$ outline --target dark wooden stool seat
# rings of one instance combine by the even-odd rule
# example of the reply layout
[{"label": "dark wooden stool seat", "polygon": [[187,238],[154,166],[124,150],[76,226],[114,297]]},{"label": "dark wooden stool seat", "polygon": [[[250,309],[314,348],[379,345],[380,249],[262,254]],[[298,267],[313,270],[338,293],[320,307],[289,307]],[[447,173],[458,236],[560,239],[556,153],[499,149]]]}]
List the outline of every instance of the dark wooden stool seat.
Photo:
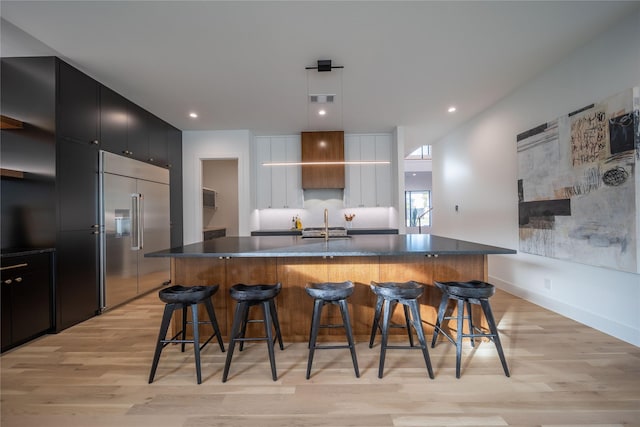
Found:
[{"label": "dark wooden stool seat", "polygon": [[[161,353],[165,346],[171,343],[181,343],[181,352],[185,352],[185,343],[193,343],[196,368],[197,383],[201,385],[201,370],[200,351],[216,336],[221,350],[225,351],[211,298],[219,290],[219,285],[205,286],[189,286],[175,285],[159,291],[159,299],[165,303],[164,312],[158,337],[151,370],[148,382],[152,383],[155,376]],[[165,339],[173,312],[178,309],[182,309],[182,321],[181,330],[170,339]],[[201,346],[199,339],[199,324],[208,324],[212,325],[214,332]],[[198,321],[198,306],[201,302],[205,307],[209,317],[209,321]],[[186,324],[193,324],[193,339],[186,339]],[[192,316],[192,321],[187,321],[187,309],[190,305]]]},{"label": "dark wooden stool seat", "polygon": [[[308,295],[314,298],[314,306],[310,333],[308,365],[307,366],[306,379],[309,379],[315,350],[318,349],[330,349],[349,348],[350,350],[356,377],[360,377],[355,348],[355,344],[346,300],[354,292],[354,284],[350,281],[336,283],[329,282],[319,283],[309,283],[305,289]],[[342,326],[345,330],[348,345],[317,345],[317,339],[318,333],[320,328],[336,328]],[[321,324],[321,318],[322,308],[327,304],[339,305],[343,323],[341,324]]]},{"label": "dark wooden stool seat", "polygon": [[[422,324],[418,299],[424,293],[424,285],[414,281],[407,282],[385,282],[383,283],[371,282],[371,290],[378,296],[376,310],[370,343],[371,348],[379,323],[380,313],[384,304],[384,309],[383,320],[381,329],[382,333],[382,337],[380,357],[378,377],[382,379],[385,360],[386,350],[390,348],[397,349],[418,349],[413,344],[411,336],[410,325],[416,331],[430,379],[434,377]],[[388,333],[391,322],[390,320],[393,314],[393,310],[397,304],[403,305],[405,312],[405,317],[410,340],[410,346],[388,345]]]},{"label": "dark wooden stool seat", "polygon": [[[281,332],[274,300],[281,290],[281,283],[275,284],[258,284],[254,285],[238,284],[231,287],[230,296],[237,302],[230,335],[229,346],[222,381],[226,382],[236,342],[240,342],[240,351],[243,350],[244,341],[257,341],[262,340],[267,342],[273,381],[277,381],[277,374],[275,361],[273,329],[275,326],[276,334],[280,349],[284,349]],[[245,337],[247,323],[259,322],[264,323],[266,337]],[[248,316],[250,307],[261,304],[263,311],[263,319],[249,320]]]},{"label": "dark wooden stool seat", "polygon": [[[465,282],[434,282],[435,286],[439,288],[443,293],[438,312],[432,343],[432,349],[435,345],[440,332],[452,343],[456,346],[456,377],[460,378],[461,355],[463,338],[470,338],[472,347],[475,346],[475,338],[487,338],[494,342],[500,358],[505,375],[510,376],[509,370],[506,362],[494,317],[488,299],[495,294],[495,286],[482,281],[473,280]],[[471,304],[480,305],[489,326],[489,333],[478,328],[473,324]],[[443,321],[457,319],[456,341],[442,329]],[[457,317],[447,316],[448,300],[457,300]],[[464,319],[468,321],[469,333],[463,333]]]}]

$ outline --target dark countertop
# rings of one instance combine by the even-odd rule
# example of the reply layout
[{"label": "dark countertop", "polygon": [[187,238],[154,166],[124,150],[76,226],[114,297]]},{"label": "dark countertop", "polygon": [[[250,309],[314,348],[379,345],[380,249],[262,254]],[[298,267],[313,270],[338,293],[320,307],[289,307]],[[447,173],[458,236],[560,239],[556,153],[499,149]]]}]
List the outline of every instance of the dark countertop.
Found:
[{"label": "dark countertop", "polygon": [[[346,230],[348,235],[385,234],[398,234],[398,229],[390,228],[351,228]],[[299,236],[302,234],[302,230],[288,229],[284,229],[280,230],[256,230],[251,232],[251,236]]]},{"label": "dark countertop", "polygon": [[327,242],[320,238],[303,238],[299,236],[277,236],[223,237],[211,240],[151,253],[144,255],[150,257],[194,258],[199,257],[304,257],[327,256],[366,256],[423,255],[443,254],[441,255],[516,254],[515,250],[464,241],[426,234],[415,234],[403,235],[394,234],[390,235],[358,235],[350,237],[332,238]]},{"label": "dark countertop", "polygon": [[35,254],[51,252],[55,252],[55,248],[14,248],[2,250],[1,255],[0,253],[0,258],[7,258],[11,257],[31,255]]}]

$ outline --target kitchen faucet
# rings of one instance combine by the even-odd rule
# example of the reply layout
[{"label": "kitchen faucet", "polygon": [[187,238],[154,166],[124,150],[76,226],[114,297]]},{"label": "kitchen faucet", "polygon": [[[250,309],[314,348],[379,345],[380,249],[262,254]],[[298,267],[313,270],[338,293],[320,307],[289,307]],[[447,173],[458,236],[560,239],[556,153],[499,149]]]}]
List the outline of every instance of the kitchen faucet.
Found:
[{"label": "kitchen faucet", "polygon": [[329,237],[328,215],[328,210],[326,207],[324,210],[324,233],[325,241],[328,241]]}]

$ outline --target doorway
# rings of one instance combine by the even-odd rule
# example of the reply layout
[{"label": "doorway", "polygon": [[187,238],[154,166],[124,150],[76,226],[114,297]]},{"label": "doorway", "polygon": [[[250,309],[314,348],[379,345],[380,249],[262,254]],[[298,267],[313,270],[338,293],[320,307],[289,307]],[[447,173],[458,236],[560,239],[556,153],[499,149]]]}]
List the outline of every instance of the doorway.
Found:
[{"label": "doorway", "polygon": [[202,213],[203,240],[224,235],[229,236],[239,236],[238,167],[238,159],[216,159],[206,160],[202,159],[202,180],[203,194],[204,199],[206,193],[206,202],[203,200]]},{"label": "doorway", "polygon": [[433,208],[432,201],[432,166],[431,145],[424,145],[413,151],[410,155],[405,158],[405,221],[406,231],[408,234],[417,233],[430,233],[432,222],[431,212]]}]

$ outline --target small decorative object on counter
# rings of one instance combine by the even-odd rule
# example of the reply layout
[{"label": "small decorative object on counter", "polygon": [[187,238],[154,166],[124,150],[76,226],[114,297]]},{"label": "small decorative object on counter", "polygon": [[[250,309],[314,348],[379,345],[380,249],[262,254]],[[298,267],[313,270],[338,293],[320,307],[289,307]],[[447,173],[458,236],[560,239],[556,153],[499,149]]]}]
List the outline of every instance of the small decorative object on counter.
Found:
[{"label": "small decorative object on counter", "polygon": [[302,223],[298,215],[297,217],[296,215],[295,220],[295,228],[298,230],[302,230]]},{"label": "small decorative object on counter", "polygon": [[352,221],[356,215],[353,213],[349,214],[345,213],[344,216],[346,223],[346,227],[351,229]]},{"label": "small decorative object on counter", "polygon": [[292,217],[291,225],[291,229],[293,230],[297,229],[297,223],[295,215],[294,217]]}]

